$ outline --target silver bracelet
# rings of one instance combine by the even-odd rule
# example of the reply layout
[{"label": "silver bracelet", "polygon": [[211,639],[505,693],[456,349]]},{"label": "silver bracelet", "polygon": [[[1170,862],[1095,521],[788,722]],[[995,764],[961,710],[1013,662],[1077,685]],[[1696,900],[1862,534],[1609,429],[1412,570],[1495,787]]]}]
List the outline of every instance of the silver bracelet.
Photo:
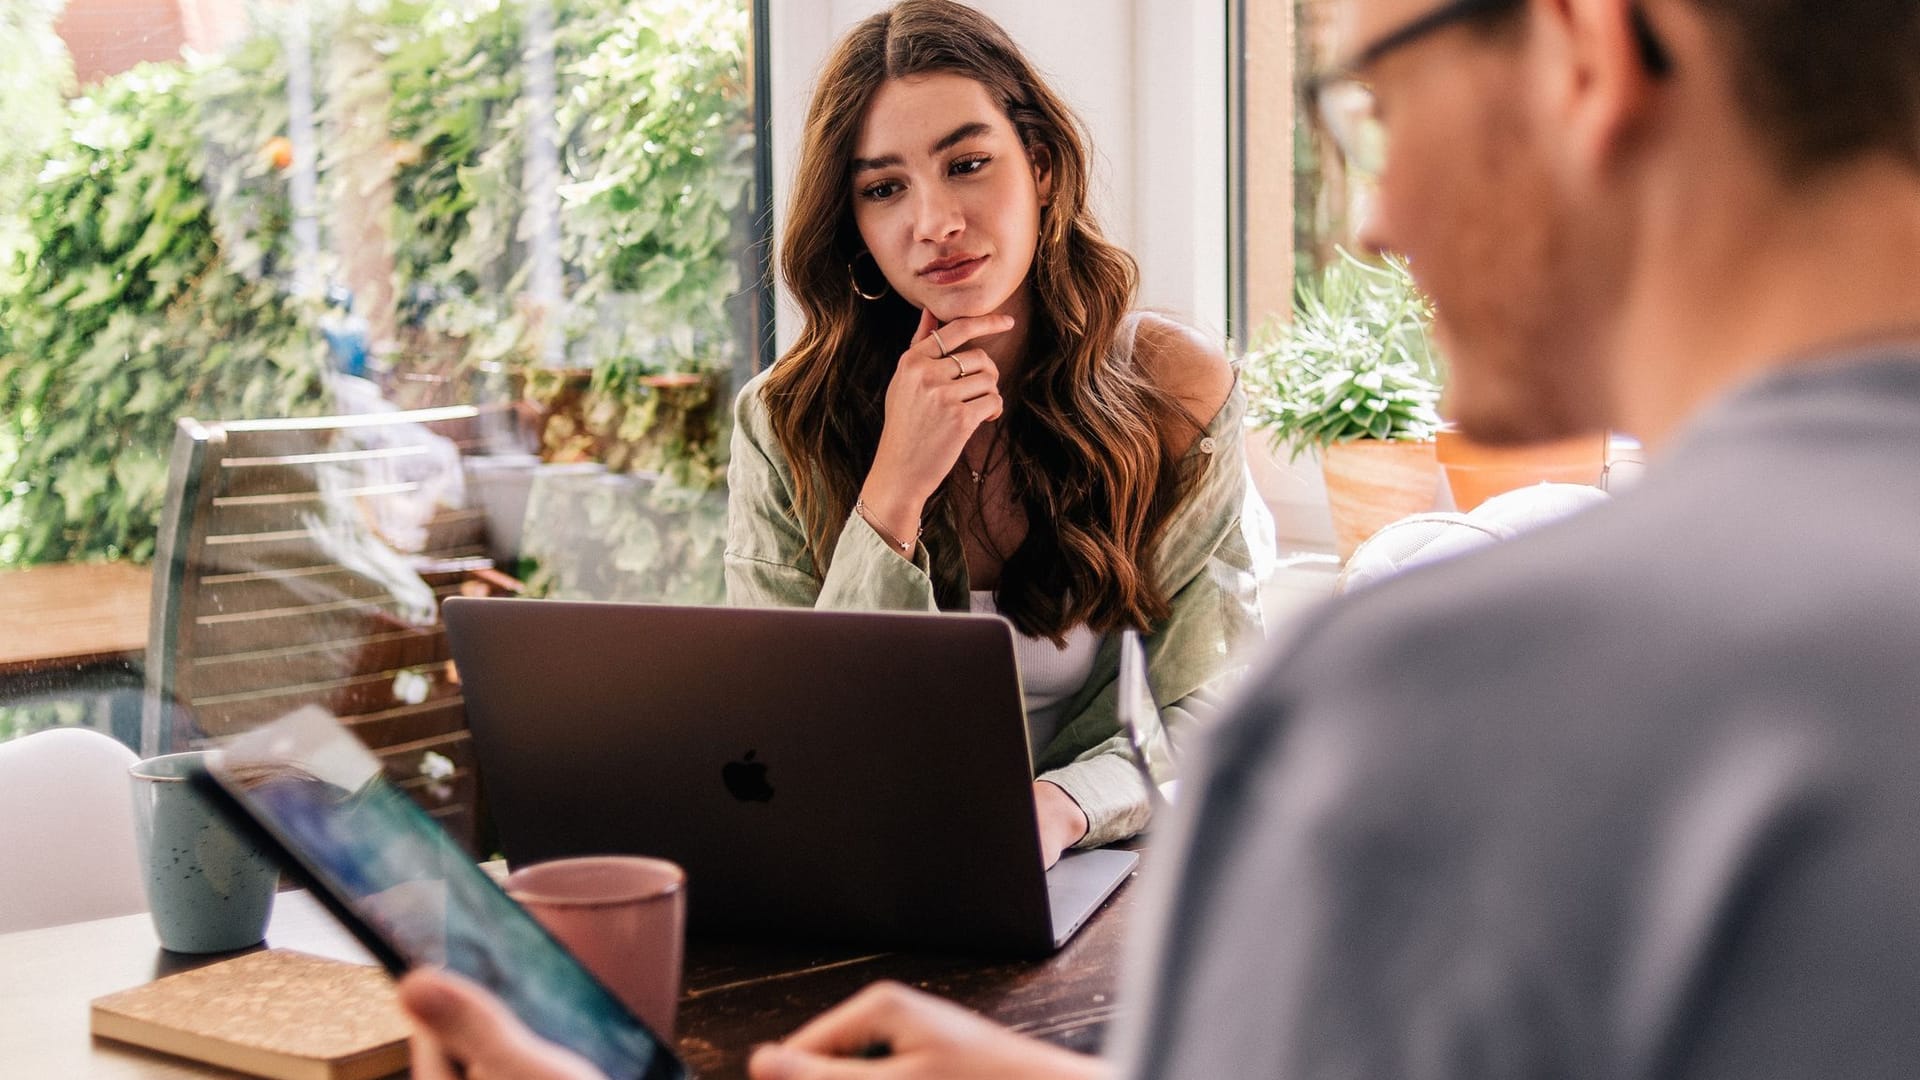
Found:
[{"label": "silver bracelet", "polygon": [[909,558],[924,532],[923,527],[915,530],[912,542],[903,542],[897,539],[874,519],[863,500],[857,499],[854,508],[855,513],[859,516],[890,546],[901,551],[903,555]]}]

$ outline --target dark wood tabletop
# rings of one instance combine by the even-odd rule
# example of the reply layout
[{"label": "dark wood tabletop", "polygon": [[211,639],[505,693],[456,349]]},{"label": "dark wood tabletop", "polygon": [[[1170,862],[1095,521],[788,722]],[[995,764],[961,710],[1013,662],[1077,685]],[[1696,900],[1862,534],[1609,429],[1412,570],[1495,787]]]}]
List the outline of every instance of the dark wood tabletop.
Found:
[{"label": "dark wood tabletop", "polygon": [[[689,941],[679,1024],[679,1049],[697,1075],[708,1080],[738,1080],[753,1045],[778,1038],[873,980],[887,978],[949,997],[1024,1032],[1079,1050],[1097,1050],[1114,1007],[1123,934],[1139,883],[1130,882],[1055,956],[1040,960],[1011,961],[960,955],[876,952],[835,947]],[[141,914],[0,936],[0,1076],[68,1080],[228,1077],[236,1074],[94,1038],[88,1034],[88,1004],[93,998],[222,957],[188,959],[160,951],[148,915]],[[288,892],[279,895],[266,943],[356,962],[372,962],[358,944],[306,893]]]},{"label": "dark wood tabletop", "polygon": [[146,647],[152,583],[150,567],[120,562],[53,564],[0,572],[0,610],[7,614],[0,622],[0,676],[23,675],[140,655]]}]

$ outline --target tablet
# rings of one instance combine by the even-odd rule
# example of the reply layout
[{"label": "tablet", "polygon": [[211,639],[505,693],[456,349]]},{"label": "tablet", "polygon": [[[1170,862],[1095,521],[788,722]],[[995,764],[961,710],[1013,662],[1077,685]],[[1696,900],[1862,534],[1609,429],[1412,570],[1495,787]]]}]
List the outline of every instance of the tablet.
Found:
[{"label": "tablet", "polygon": [[493,881],[408,796],[386,780],[380,761],[330,714],[310,706],[227,742],[192,781],[218,807],[282,861],[393,974],[427,964],[457,972],[494,992],[533,1032],[588,1059],[614,1080],[678,1080],[689,1075],[675,1054]]}]

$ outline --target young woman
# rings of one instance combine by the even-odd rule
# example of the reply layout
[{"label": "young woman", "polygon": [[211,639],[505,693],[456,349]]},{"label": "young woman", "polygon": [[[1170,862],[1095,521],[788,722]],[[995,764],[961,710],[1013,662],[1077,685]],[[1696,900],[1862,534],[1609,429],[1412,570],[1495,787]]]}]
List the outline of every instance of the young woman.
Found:
[{"label": "young woman", "polygon": [[1259,627],[1255,583],[1240,514],[1246,491],[1235,375],[1218,350],[1168,320],[1131,311],[1138,275],[1131,257],[1103,239],[1088,207],[1088,148],[1079,123],[997,24],[950,0],[907,0],[855,26],[828,60],[811,103],[782,251],[783,273],[805,317],[797,342],[775,365],[743,387],[736,406],[726,567],[730,603],[844,608],[999,612],[1014,624],[1037,769],[1035,803],[1046,857],[1131,836],[1147,822],[1150,800],[1116,727],[1115,692],[1119,631],[1147,633],[1150,678],[1171,736],[1218,698],[1231,656]]}]

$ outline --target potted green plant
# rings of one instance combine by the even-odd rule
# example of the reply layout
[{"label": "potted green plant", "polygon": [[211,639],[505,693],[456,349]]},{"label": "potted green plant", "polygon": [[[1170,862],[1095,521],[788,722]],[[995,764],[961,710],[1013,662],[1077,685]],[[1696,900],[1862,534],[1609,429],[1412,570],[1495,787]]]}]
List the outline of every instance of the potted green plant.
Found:
[{"label": "potted green plant", "polygon": [[1312,450],[1321,458],[1337,544],[1343,559],[1377,529],[1402,516],[1432,508],[1438,483],[1434,440],[1443,423],[1437,409],[1442,383],[1441,367],[1428,334],[1431,310],[1400,260],[1369,264],[1341,248],[1319,275],[1297,288],[1292,322],[1262,334],[1249,351],[1243,369],[1251,426],[1268,433],[1276,449],[1286,449],[1293,458]]}]

